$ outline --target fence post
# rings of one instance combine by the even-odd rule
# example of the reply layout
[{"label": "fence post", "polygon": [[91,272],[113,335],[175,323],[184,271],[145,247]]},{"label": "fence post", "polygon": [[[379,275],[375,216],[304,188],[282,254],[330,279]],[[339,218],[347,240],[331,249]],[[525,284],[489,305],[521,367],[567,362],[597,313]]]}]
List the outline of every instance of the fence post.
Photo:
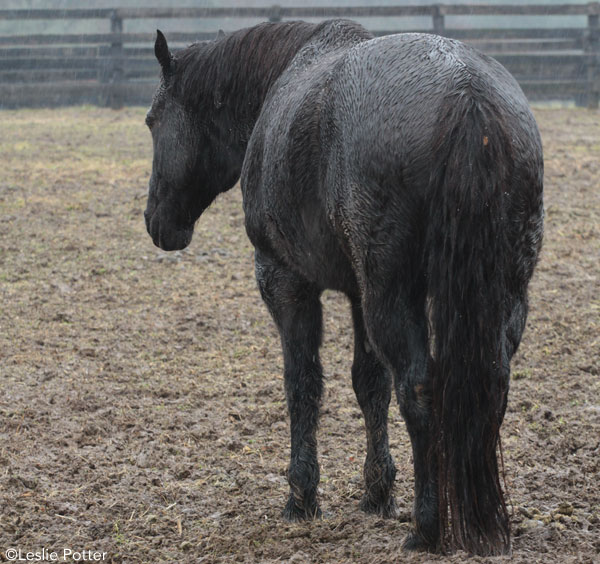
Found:
[{"label": "fence post", "polygon": [[282,18],[281,17],[281,6],[279,5],[272,5],[271,8],[271,14],[269,18],[270,23],[271,22],[280,22]]},{"label": "fence post", "polygon": [[585,62],[587,69],[587,107],[590,109],[598,109],[600,98],[600,74],[599,70],[600,66],[600,3],[591,1],[588,5],[588,23],[584,45],[585,57]]},{"label": "fence post", "polygon": [[109,97],[108,103],[112,109],[119,109],[123,107],[123,90],[122,86],[124,78],[124,55],[122,39],[121,35],[123,31],[123,21],[116,10],[111,13],[110,19],[111,23],[111,34],[118,34],[118,37],[111,37],[110,54],[110,74]]},{"label": "fence post", "polygon": [[432,6],[433,33],[441,36],[445,35],[445,11],[443,5],[437,4]]}]

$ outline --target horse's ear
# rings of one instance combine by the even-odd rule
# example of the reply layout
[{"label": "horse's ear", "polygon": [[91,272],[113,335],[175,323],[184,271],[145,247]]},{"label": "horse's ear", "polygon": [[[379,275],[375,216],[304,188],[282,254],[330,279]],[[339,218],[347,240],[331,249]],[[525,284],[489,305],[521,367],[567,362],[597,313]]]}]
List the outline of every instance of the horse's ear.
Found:
[{"label": "horse's ear", "polygon": [[219,30],[216,37],[217,40],[225,37],[225,32],[221,29],[219,29]]},{"label": "horse's ear", "polygon": [[154,48],[156,57],[162,68],[164,73],[167,74],[171,70],[172,60],[172,56],[169,50],[168,46],[167,41],[163,33],[159,30],[157,30],[157,35]]}]

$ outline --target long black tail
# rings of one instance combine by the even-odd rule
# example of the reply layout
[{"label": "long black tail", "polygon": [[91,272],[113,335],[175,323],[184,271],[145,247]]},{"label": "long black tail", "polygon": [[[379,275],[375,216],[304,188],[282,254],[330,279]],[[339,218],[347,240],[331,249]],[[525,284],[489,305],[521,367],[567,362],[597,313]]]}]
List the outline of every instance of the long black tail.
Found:
[{"label": "long black tail", "polygon": [[510,547],[509,518],[500,482],[497,454],[505,388],[501,349],[504,313],[505,288],[504,271],[508,250],[503,215],[503,200],[512,172],[511,141],[495,108],[467,89],[447,100],[440,121],[440,132],[434,151],[438,163],[432,175],[432,201],[429,218],[431,222],[428,233],[428,290],[431,301],[431,322],[433,330],[433,456],[437,459],[441,535],[443,546],[450,548],[458,547],[476,554],[498,554],[507,552]]}]

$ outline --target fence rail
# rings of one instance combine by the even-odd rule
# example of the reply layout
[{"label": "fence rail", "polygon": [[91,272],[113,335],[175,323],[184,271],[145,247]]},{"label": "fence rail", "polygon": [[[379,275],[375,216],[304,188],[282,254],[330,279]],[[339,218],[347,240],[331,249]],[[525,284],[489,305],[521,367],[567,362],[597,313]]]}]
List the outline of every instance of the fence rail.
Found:
[{"label": "fence rail", "polygon": [[[124,32],[124,20],[187,18],[207,19],[238,18],[278,21],[290,19],[343,17],[352,19],[425,16],[431,18],[430,28],[410,30],[434,33],[466,41],[498,59],[517,79],[531,100],[571,99],[597,109],[600,97],[600,1],[583,4],[539,5],[460,5],[333,7],[283,7],[279,6],[226,8],[193,7],[88,9],[60,10],[0,10],[0,20],[102,20],[110,22],[110,32],[7,35],[0,35],[0,107],[51,106],[86,102],[117,107],[127,104],[148,103],[157,81],[158,68],[153,56],[154,32]],[[587,16],[587,26],[564,28],[503,28],[496,25],[487,29],[447,27],[447,16]],[[209,33],[168,33],[169,43],[181,46],[190,42],[215,37],[216,31]],[[398,29],[371,30],[376,36],[397,33]]]},{"label": "fence rail", "polygon": [[499,5],[477,4],[437,4],[418,6],[404,6],[400,5],[384,6],[347,7],[341,6],[319,7],[315,6],[299,7],[284,7],[277,5],[261,7],[178,7],[149,8],[147,7],[133,8],[75,9],[22,9],[0,10],[0,19],[104,19],[114,16],[123,19],[150,18],[200,18],[245,17],[270,18],[275,14],[282,18],[315,17],[370,17],[393,16],[425,16],[438,14],[447,15],[536,15],[540,16],[555,15],[600,15],[600,2],[589,2],[580,4],[513,4]]}]

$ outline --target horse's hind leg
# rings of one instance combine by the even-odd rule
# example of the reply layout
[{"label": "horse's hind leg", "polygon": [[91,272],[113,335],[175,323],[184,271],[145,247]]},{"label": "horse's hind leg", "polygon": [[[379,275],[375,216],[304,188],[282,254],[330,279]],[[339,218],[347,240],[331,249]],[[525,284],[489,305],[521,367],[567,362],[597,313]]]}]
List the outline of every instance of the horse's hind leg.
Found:
[{"label": "horse's hind leg", "polygon": [[288,269],[276,263],[257,251],[255,256],[256,276],[261,294],[279,330],[283,350],[285,391],[290,418],[291,438],[291,454],[288,472],[288,480],[291,491],[283,515],[291,521],[316,518],[321,514],[316,497],[319,478],[319,468],[317,458],[317,429],[320,403],[322,392],[322,370],[319,358],[319,350],[322,332],[322,316],[319,289]]},{"label": "horse's hind leg", "polygon": [[439,538],[439,519],[437,473],[435,460],[430,452],[431,441],[430,426],[432,390],[427,368],[423,366],[428,362],[421,357],[416,363],[421,366],[414,372],[410,368],[396,378],[396,390],[398,402],[410,436],[413,454],[415,493],[413,508],[414,529],[405,540],[404,547],[409,550],[437,550]]},{"label": "horse's hind leg", "polygon": [[424,293],[400,288],[395,284],[389,286],[392,290],[384,292],[380,289],[377,293],[370,292],[371,297],[365,304],[367,330],[378,354],[390,368],[394,375],[397,399],[411,439],[415,479],[415,495],[413,509],[414,529],[405,542],[405,549],[437,550],[439,538],[439,516],[435,460],[429,456],[430,445],[431,385],[428,368],[430,361],[427,322]]},{"label": "horse's hind leg", "polygon": [[388,411],[391,395],[391,380],[386,370],[374,353],[366,335],[360,303],[353,301],[352,308],[355,337],[352,377],[353,387],[364,417],[367,436],[367,452],[364,468],[365,493],[360,506],[365,512],[378,514],[384,517],[393,517],[396,513],[395,501],[392,494],[396,470],[389,450],[388,437]]}]

